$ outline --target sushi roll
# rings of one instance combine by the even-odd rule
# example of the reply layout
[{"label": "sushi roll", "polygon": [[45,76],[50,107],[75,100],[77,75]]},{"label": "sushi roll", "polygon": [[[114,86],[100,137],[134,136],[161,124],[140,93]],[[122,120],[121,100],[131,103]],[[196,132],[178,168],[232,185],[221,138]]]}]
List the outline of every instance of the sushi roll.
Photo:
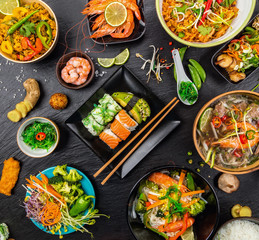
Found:
[{"label": "sushi roll", "polygon": [[99,136],[100,139],[104,142],[112,149],[116,148],[118,145],[120,141],[121,143],[121,139],[114,134],[110,129],[105,129]]},{"label": "sushi roll", "polygon": [[99,105],[97,106],[91,111],[91,115],[93,116],[96,121],[97,122],[101,125],[105,125],[113,120],[114,116],[111,115],[107,109],[103,108],[103,107]]},{"label": "sushi roll", "polygon": [[130,131],[131,131],[135,130],[138,125],[138,123],[129,116],[125,110],[121,110],[117,115],[116,118],[122,125]]},{"label": "sushi roll", "polygon": [[110,116],[115,117],[116,114],[122,109],[116,101],[108,94],[104,94],[103,99],[102,97],[99,101],[99,104],[105,109],[106,109],[107,112]]},{"label": "sushi roll", "polygon": [[120,138],[123,140],[126,140],[130,134],[132,132],[130,131],[125,127],[116,119],[115,119],[111,125],[110,128],[112,131],[114,133]]},{"label": "sushi roll", "polygon": [[84,125],[93,136],[97,136],[103,131],[104,127],[104,126],[101,125],[97,122],[95,120],[92,115],[89,114],[87,117],[82,120],[83,125]]}]

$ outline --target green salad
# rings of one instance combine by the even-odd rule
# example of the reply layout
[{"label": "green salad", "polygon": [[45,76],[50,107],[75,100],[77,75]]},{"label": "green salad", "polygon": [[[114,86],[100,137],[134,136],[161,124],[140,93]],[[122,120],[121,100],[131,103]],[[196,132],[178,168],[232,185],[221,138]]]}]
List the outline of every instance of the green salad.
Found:
[{"label": "green salad", "polygon": [[51,146],[55,144],[57,140],[57,133],[55,129],[51,124],[35,121],[34,123],[27,126],[22,133],[22,137],[24,142],[33,149],[44,149],[48,150],[52,147]]}]

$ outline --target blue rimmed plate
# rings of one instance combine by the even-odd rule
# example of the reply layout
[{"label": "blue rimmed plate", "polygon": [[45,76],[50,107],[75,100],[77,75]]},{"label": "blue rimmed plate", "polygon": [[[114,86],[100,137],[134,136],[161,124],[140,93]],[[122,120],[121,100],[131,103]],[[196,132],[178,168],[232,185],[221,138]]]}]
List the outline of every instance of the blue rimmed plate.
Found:
[{"label": "blue rimmed plate", "polygon": [[[68,173],[71,169],[75,169],[81,176],[83,176],[82,180],[80,182],[82,185],[82,189],[84,190],[85,194],[90,195],[95,197],[95,192],[92,184],[85,174],[78,170],[72,167],[68,167],[67,165],[67,171]],[[56,167],[51,167],[41,172],[44,174],[49,178],[54,177],[53,172],[55,168]],[[69,234],[75,232],[75,230],[69,227],[68,226],[66,232],[64,228],[65,227],[60,227],[61,235]],[[43,225],[39,223],[32,219],[31,220],[35,225],[37,227],[41,230],[47,233],[52,234],[50,231],[46,230]],[[95,205],[95,198],[92,199],[93,203],[93,208]],[[36,177],[40,179],[41,179],[40,175],[39,173]],[[27,192],[26,197],[31,195]],[[55,235],[59,235],[59,232],[56,232]],[[86,214],[88,210],[86,210],[85,214]]]}]

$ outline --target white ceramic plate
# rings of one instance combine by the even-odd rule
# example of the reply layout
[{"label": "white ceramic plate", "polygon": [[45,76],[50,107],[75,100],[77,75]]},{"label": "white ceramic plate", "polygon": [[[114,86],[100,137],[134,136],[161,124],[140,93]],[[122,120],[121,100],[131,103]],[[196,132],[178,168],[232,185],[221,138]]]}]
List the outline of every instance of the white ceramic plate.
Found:
[{"label": "white ceramic plate", "polygon": [[[52,153],[54,151],[58,144],[60,137],[59,129],[55,123],[49,119],[41,117],[34,117],[27,120],[22,124],[18,130],[17,135],[17,143],[21,151],[25,154],[33,158],[40,158],[45,157]],[[24,143],[22,135],[22,133],[27,126],[34,123],[36,121],[42,122],[44,123],[48,123],[52,125],[55,129],[57,134],[57,140],[55,144],[51,146],[52,147],[48,150],[42,149],[32,149],[31,147]]]},{"label": "white ceramic plate", "polygon": [[161,24],[167,33],[173,38],[179,42],[186,45],[200,48],[204,48],[216,46],[224,43],[236,36],[245,27],[249,21],[254,11],[256,3],[256,0],[237,0],[237,5],[236,5],[239,10],[238,16],[234,19],[231,25],[231,29],[230,27],[225,34],[219,38],[213,40],[205,43],[195,42],[189,42],[184,40],[180,38],[172,32],[166,24],[162,15],[162,6],[163,0],[156,0],[156,8],[157,14]]}]

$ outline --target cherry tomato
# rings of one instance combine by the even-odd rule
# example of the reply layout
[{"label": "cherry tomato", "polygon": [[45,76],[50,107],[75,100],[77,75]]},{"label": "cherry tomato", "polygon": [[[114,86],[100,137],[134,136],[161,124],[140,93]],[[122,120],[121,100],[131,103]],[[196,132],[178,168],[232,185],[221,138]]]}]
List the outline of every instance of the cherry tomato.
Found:
[{"label": "cherry tomato", "polygon": [[46,138],[46,134],[43,132],[39,132],[36,136],[36,140],[41,141],[45,139]]},{"label": "cherry tomato", "polygon": [[212,119],[212,123],[215,128],[219,128],[221,126],[222,122],[220,118],[219,117],[215,117]]},{"label": "cherry tomato", "polygon": [[233,154],[237,157],[239,158],[242,157],[243,154],[242,153],[240,149],[235,149],[237,150],[234,150]]},{"label": "cherry tomato", "polygon": [[239,136],[240,140],[240,141],[242,144],[246,144],[248,142],[247,138],[245,134],[243,134]]}]

